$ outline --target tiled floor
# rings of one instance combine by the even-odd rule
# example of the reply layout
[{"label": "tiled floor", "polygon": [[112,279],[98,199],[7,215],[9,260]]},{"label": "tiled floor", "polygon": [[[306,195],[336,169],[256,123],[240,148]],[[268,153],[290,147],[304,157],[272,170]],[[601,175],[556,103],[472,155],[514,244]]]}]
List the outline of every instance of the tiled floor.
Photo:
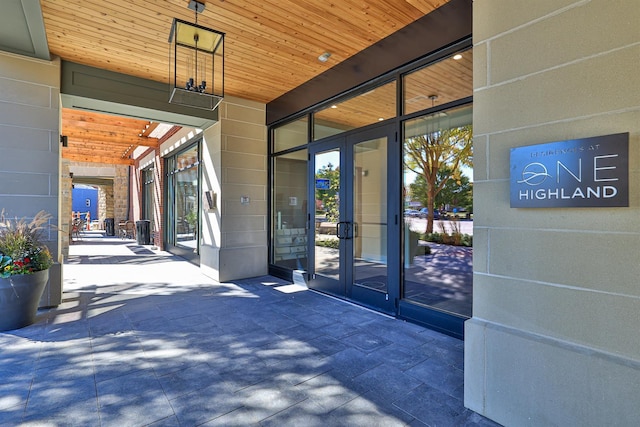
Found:
[{"label": "tiled floor", "polygon": [[40,312],[36,324],[20,330],[0,333],[0,425],[49,426],[279,426],[492,426],[496,424],[463,407],[463,342],[302,288],[268,276],[220,284],[202,275],[197,267],[169,254],[138,247],[134,241],[85,235],[82,242],[75,243],[65,267],[64,302],[58,308]]}]

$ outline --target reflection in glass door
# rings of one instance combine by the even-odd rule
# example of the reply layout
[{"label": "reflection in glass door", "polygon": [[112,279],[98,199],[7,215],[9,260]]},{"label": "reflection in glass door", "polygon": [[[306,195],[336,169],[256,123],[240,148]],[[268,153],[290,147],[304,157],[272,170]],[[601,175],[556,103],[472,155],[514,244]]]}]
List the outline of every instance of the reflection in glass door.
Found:
[{"label": "reflection in glass door", "polygon": [[376,291],[386,298],[388,291],[387,246],[387,141],[386,137],[361,142],[353,145],[354,162],[353,177],[353,252],[352,256],[353,270],[353,293],[357,295],[359,291],[356,287]]},{"label": "reflection in glass door", "polygon": [[313,172],[313,187],[314,213],[310,218],[314,236],[308,251],[313,252],[309,287],[331,293],[389,313],[393,312],[397,288],[390,293],[388,283],[389,271],[388,256],[390,243],[388,221],[390,213],[388,187],[388,136],[385,127],[379,127],[368,131],[318,144],[310,149]]},{"label": "reflection in glass door", "polygon": [[311,244],[313,255],[313,271],[312,278],[313,286],[317,289],[340,295],[345,293],[343,265],[341,259],[345,249],[343,235],[347,232],[344,220],[344,214],[341,210],[342,191],[341,172],[341,159],[342,151],[338,144],[331,144],[323,151],[318,152],[313,155],[314,173],[314,209],[313,221],[315,225],[313,244]]},{"label": "reflection in glass door", "polygon": [[168,178],[167,183],[168,187],[167,238],[168,250],[193,261],[197,260],[199,249],[198,241],[200,222],[200,211],[199,198],[200,190],[199,153],[197,144],[178,154],[168,160]]}]

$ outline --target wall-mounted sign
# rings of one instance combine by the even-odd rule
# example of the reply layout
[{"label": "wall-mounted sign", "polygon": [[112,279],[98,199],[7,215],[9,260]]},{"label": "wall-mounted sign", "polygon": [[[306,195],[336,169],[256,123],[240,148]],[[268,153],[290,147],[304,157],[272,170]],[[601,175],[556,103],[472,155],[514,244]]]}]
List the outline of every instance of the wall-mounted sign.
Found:
[{"label": "wall-mounted sign", "polygon": [[316,188],[316,189],[323,190],[329,190],[330,188],[330,180],[325,178],[316,178],[315,182]]},{"label": "wall-mounted sign", "polygon": [[628,149],[629,133],[617,134],[513,148],[510,154],[510,206],[515,208],[540,207],[628,207]]},{"label": "wall-mounted sign", "polygon": [[217,205],[217,194],[212,191],[207,191],[205,192],[205,196],[206,206],[208,210],[211,210],[216,209]]}]

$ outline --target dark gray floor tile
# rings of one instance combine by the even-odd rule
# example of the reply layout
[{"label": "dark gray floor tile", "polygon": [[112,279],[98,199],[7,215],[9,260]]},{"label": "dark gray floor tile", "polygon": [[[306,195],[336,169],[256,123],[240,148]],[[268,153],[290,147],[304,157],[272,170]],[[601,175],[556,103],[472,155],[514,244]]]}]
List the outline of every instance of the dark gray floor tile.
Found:
[{"label": "dark gray floor tile", "polygon": [[0,372],[0,413],[5,410],[21,405],[26,405],[27,400],[32,383],[33,373],[10,374],[6,371]]},{"label": "dark gray floor tile", "polygon": [[50,343],[42,350],[38,359],[37,365],[39,369],[47,367],[67,366],[77,365],[81,367],[91,366],[92,360],[92,349],[90,339],[85,338],[60,342]]},{"label": "dark gray floor tile", "polygon": [[122,400],[105,405],[101,404],[100,411],[101,427],[144,426],[162,420],[175,415],[173,408],[162,391],[153,391],[135,396],[131,396],[126,400]]},{"label": "dark gray floor tile", "polygon": [[95,383],[92,377],[75,377],[72,369],[68,369],[67,380],[44,378],[40,381],[34,383],[31,389],[25,411],[25,417],[29,419],[37,419],[40,417],[51,417],[60,415],[64,415],[64,410],[69,408],[69,412],[88,413],[97,413],[98,405],[95,388]]},{"label": "dark gray floor tile", "polygon": [[324,354],[319,351],[316,347],[303,341],[292,339],[283,339],[281,338],[276,341],[269,343],[262,348],[256,349],[255,354],[268,366],[272,366],[279,365],[283,363],[296,363],[300,361],[308,359],[315,360],[324,357]]},{"label": "dark gray floor tile", "polygon": [[361,395],[360,390],[354,390],[354,388],[349,386],[349,382],[336,378],[331,372],[327,372],[298,385],[295,388],[306,395],[309,402],[315,404],[306,409],[316,409],[321,408],[326,414],[354,399]]},{"label": "dark gray floor tile", "polygon": [[327,415],[327,409],[308,399],[298,403],[260,422],[259,425],[262,427],[301,426],[308,427],[342,427],[344,424],[333,422]]},{"label": "dark gray floor tile", "polygon": [[282,332],[286,333],[286,331],[292,328],[296,327],[300,325],[300,323],[289,317],[283,314],[278,313],[272,310],[268,309],[263,315],[254,317],[254,321],[261,325],[266,330],[276,333]]},{"label": "dark gray floor tile", "polygon": [[327,356],[337,353],[347,348],[347,346],[340,341],[328,336],[320,336],[311,340],[307,341],[310,345],[314,347],[323,354]]},{"label": "dark gray floor tile", "polygon": [[367,354],[357,349],[351,348],[347,348],[327,358],[327,363],[332,369],[332,373],[343,378],[351,379],[379,365],[382,362],[367,357]]},{"label": "dark gray floor tile", "polygon": [[346,344],[350,346],[355,347],[360,350],[366,352],[372,352],[380,349],[390,345],[391,341],[386,340],[386,339],[368,332],[361,330],[361,331],[350,335],[342,340]]},{"label": "dark gray floor tile", "polygon": [[247,387],[270,378],[273,374],[259,357],[250,352],[234,357],[232,363],[227,363],[220,369],[216,371],[226,380],[231,381],[238,384],[242,387]]},{"label": "dark gray floor tile", "polygon": [[173,415],[170,416],[151,423],[146,426],[147,427],[175,427],[180,425],[177,416]]},{"label": "dark gray floor tile", "polygon": [[352,400],[328,414],[331,420],[330,423],[342,423],[338,425],[349,426],[386,427],[403,427],[414,418],[392,406],[390,404],[386,405],[381,402],[376,402],[368,395],[363,395]]},{"label": "dark gray floor tile", "polygon": [[306,313],[298,315],[291,316],[293,319],[301,324],[310,328],[319,328],[330,325],[334,323],[334,319],[331,318],[323,314],[318,313],[308,310]]},{"label": "dark gray floor tile", "polygon": [[[0,407],[0,425],[6,426],[19,425],[23,417],[26,404],[26,398],[23,402],[17,405],[10,405],[10,401],[3,401]],[[0,397],[0,402],[4,399]]]},{"label": "dark gray floor tile", "polygon": [[56,407],[28,409],[23,420],[23,426],[65,426],[76,427],[95,426],[100,425],[100,416],[95,399],[94,402],[77,400],[77,404],[69,401]]},{"label": "dark gray floor tile", "polygon": [[277,365],[270,366],[269,368],[272,374],[270,381],[278,381],[284,387],[292,387],[302,383],[327,372],[332,369],[325,359],[319,359],[312,357],[303,357],[301,358],[284,361]]},{"label": "dark gray floor tile", "polygon": [[466,409],[467,416],[465,422],[461,426],[468,427],[500,427],[500,424],[499,424],[472,411]]},{"label": "dark gray floor tile", "polygon": [[338,321],[317,329],[322,333],[329,336],[333,337],[337,339],[344,339],[344,338],[361,331],[361,329],[356,326],[351,324],[346,324]]},{"label": "dark gray floor tile", "polygon": [[348,310],[343,312],[340,317],[340,321],[361,327],[363,327],[368,324],[374,322],[387,318],[387,317],[369,310],[355,306],[352,306],[352,310]]},{"label": "dark gray floor tile", "polygon": [[434,357],[432,357],[405,371],[408,375],[412,376],[430,386],[447,393],[451,396],[456,396],[463,385],[464,377],[464,372],[447,364],[444,360]]},{"label": "dark gray floor tile", "polygon": [[367,325],[367,331],[384,339],[392,342],[398,346],[407,349],[412,349],[419,347],[432,340],[432,338],[413,331],[408,328],[404,327],[404,322],[393,319],[386,319],[373,322]]},{"label": "dark gray floor tile", "polygon": [[371,389],[370,394],[375,394],[385,400],[393,402],[411,392],[423,383],[415,378],[388,364],[383,364],[375,367],[354,378],[354,382],[361,384],[366,388]]},{"label": "dark gray floor tile", "polygon": [[455,344],[452,345],[448,343],[442,344],[435,342],[431,342],[415,350],[420,353],[441,359],[450,365],[459,369],[464,369],[464,349],[459,347]]},{"label": "dark gray floor tile", "polygon": [[368,354],[369,358],[377,360],[381,363],[386,363],[395,367],[403,371],[409,369],[430,357],[429,356],[415,351],[409,350],[392,345],[390,345]]},{"label": "dark gray floor tile", "polygon": [[[36,325],[0,336],[0,425],[19,425],[23,418],[32,425],[152,425],[158,427],[179,425],[266,426],[392,426],[459,425],[493,427],[493,423],[462,407],[463,342],[311,291],[288,294],[273,289],[288,282],[268,276],[221,284],[203,280],[198,270],[192,277],[182,274],[180,282],[145,281],[148,269],[132,282],[95,286],[89,281],[85,289],[74,288],[59,308],[40,312]],[[122,263],[147,269],[168,258],[148,260],[118,255],[93,257],[91,262]],[[172,256],[178,269],[192,265]]]},{"label": "dark gray floor tile", "polygon": [[422,385],[413,392],[394,402],[395,406],[424,423],[431,426],[459,426],[465,423],[469,415],[469,411],[465,409],[462,401],[453,398],[444,392],[428,385]]},{"label": "dark gray floor tile", "polygon": [[313,328],[303,325],[299,325],[294,327],[279,331],[277,334],[281,337],[291,339],[295,339],[303,341],[309,341],[324,335],[319,329]]},{"label": "dark gray floor tile", "polygon": [[225,382],[213,384],[206,388],[198,391],[183,395],[170,401],[180,425],[188,426],[199,425],[233,411],[243,406],[242,397],[234,394],[238,386],[235,384]]},{"label": "dark gray floor tile", "polygon": [[262,421],[289,408],[306,399],[305,395],[297,390],[287,389],[279,389],[273,386],[272,382],[266,382],[238,391],[236,395],[242,403],[241,407],[204,425],[218,425],[222,426],[241,425],[253,425]]},{"label": "dark gray floor tile", "polygon": [[188,367],[184,369],[163,376],[157,377],[165,393],[170,400],[185,394],[203,389],[214,383],[222,382],[222,377],[213,371],[207,363],[203,363]]},{"label": "dark gray floor tile", "polygon": [[155,374],[152,369],[148,369],[129,373],[112,379],[96,383],[98,398],[100,407],[110,405],[126,405],[127,402],[139,399],[146,394],[155,394],[159,393],[163,394],[163,389]]}]

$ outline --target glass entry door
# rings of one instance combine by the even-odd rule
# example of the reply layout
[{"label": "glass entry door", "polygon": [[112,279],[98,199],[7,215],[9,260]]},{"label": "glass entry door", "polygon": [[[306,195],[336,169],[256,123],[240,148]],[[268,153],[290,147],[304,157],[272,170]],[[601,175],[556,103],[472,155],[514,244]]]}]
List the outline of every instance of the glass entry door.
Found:
[{"label": "glass entry door", "polygon": [[309,251],[311,258],[309,287],[340,296],[388,313],[394,313],[398,289],[389,287],[390,268],[389,261],[390,248],[392,231],[389,226],[388,219],[395,216],[389,209],[390,203],[388,179],[389,145],[388,127],[379,127],[372,130],[334,139],[313,146],[310,151],[313,194],[310,198],[313,204],[310,208],[310,223],[312,231],[309,240]]}]

